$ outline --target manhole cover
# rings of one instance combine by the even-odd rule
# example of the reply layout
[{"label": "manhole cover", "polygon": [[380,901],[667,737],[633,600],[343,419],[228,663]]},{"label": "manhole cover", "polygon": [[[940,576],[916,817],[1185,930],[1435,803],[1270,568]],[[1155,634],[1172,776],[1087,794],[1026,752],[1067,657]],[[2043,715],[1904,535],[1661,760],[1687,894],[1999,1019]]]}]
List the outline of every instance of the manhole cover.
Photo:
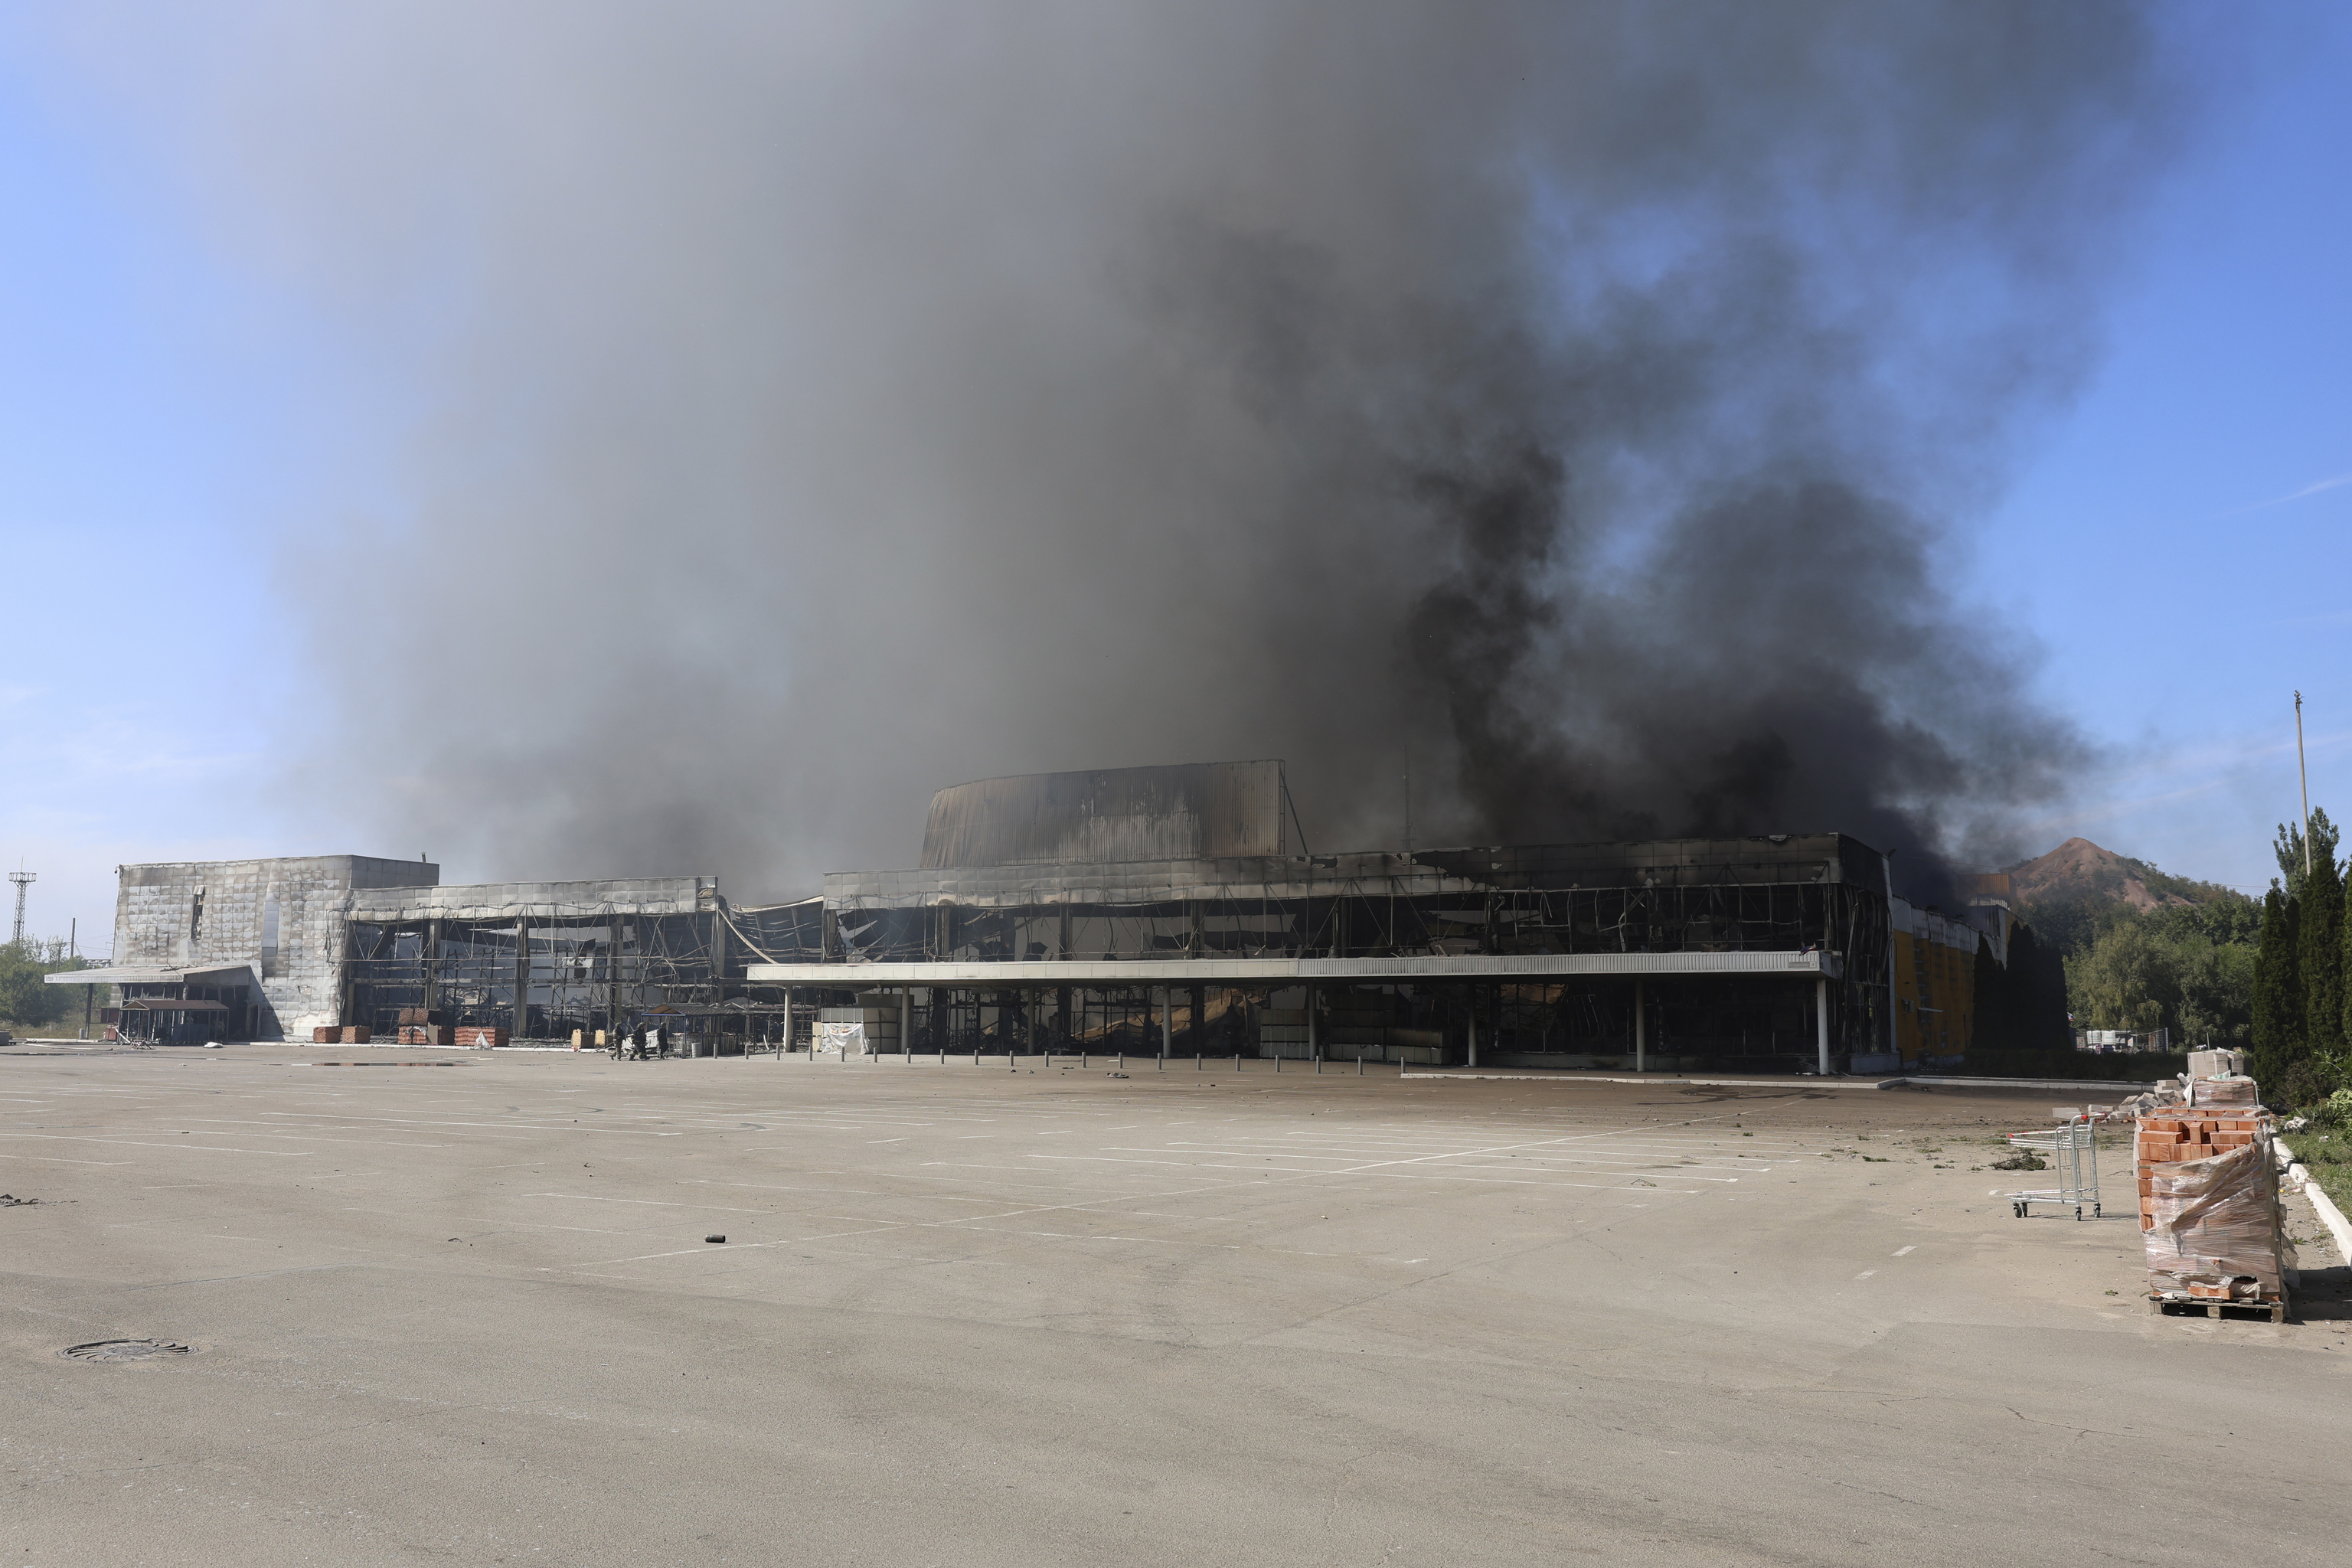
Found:
[{"label": "manhole cover", "polygon": [[149,1339],[100,1341],[68,1347],[59,1352],[65,1358],[89,1362],[123,1362],[187,1354],[193,1347],[183,1343]]}]

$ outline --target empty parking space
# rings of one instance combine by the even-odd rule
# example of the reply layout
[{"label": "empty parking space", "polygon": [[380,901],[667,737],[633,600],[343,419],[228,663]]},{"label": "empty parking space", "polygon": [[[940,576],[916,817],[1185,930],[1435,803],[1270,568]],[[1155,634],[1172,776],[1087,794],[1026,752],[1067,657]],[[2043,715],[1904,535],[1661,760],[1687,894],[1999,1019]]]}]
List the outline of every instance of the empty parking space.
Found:
[{"label": "empty parking space", "polygon": [[[100,1562],[89,1521],[146,1521],[187,1563],[457,1561],[746,1562],[818,1554],[868,1562],[1544,1562],[1594,1553],[1641,1562],[1974,1562],[2028,1535],[2067,1550],[2105,1551],[2116,1516],[2161,1508],[2175,1517],[2147,1561],[2182,1561],[2246,1537],[2179,1517],[2166,1457],[2179,1434],[2118,1392],[2140,1378],[2269,1411],[2210,1463],[2280,1502],[2266,1553],[2290,1563],[2340,1512],[2324,1440],[2343,1434],[2343,1326],[2156,1321],[2138,1311],[2133,1224],[2013,1220],[1982,1168],[2002,1128],[2048,1112],[2040,1097],[1915,1096],[1827,1088],[1487,1083],[1243,1071],[708,1061],[618,1065],[604,1058],[473,1054],[439,1071],[326,1070],[299,1049],[0,1058],[0,1187],[39,1202],[2,1211],[13,1524],[18,1560]],[[195,1347],[169,1364],[91,1367],[58,1359],[66,1343],[151,1335]],[[447,1533],[452,1517],[504,1519],[501,1544]],[[2047,1479],[2062,1470],[2104,1500],[2091,1519]]]}]

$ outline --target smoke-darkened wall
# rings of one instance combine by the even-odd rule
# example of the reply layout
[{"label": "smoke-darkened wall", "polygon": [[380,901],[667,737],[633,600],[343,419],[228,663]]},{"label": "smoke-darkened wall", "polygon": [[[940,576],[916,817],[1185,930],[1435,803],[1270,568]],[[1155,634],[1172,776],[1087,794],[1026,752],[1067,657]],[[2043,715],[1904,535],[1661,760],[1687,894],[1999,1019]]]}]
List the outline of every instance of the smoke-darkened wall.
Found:
[{"label": "smoke-darkened wall", "polygon": [[226,250],[317,309],[333,356],[378,376],[397,418],[391,483],[309,494],[278,581],[300,611],[320,701],[286,725],[300,794],[372,844],[427,846],[470,878],[717,870],[738,895],[804,889],[821,868],[912,862],[931,792],[989,775],[1191,760],[1283,756],[1317,848],[1394,845],[1409,762],[1420,843],[1840,829],[1895,849],[1916,891],[1934,897],[1940,858],[1997,852],[2011,813],[2062,792],[2083,742],[2026,693],[2027,656],[1996,616],[1955,599],[1955,540],[1997,494],[2021,433],[2063,399],[2095,348],[2096,295],[2179,111],[2143,7],[2114,3],[1735,4],[337,6],[252,11],[166,43],[90,31],[94,54],[175,51],[148,87]]}]

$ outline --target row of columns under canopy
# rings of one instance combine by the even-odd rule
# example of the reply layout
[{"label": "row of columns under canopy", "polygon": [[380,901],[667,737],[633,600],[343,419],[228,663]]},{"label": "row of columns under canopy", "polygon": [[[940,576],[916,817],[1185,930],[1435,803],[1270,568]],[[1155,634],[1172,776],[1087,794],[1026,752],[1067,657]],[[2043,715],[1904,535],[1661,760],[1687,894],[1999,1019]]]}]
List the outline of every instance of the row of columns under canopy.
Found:
[{"label": "row of columns under canopy", "polygon": [[[1828,1013],[1828,980],[1824,977],[1816,981],[1814,1013],[1818,1073],[1830,1075],[1831,1049]],[[1633,1014],[1635,1072],[1646,1071],[1647,1039],[1644,982],[1636,976]],[[1157,992],[1161,1058],[1169,1058],[1172,1049],[1173,985],[1145,986],[1147,999]],[[911,1051],[915,987],[898,986],[900,1050]],[[1320,1043],[1317,1003],[1318,984],[1305,982],[1308,1055],[1320,1058]],[[1467,1066],[1479,1066],[1478,1009],[1474,991],[1467,1016]],[[1206,986],[1191,985],[1190,1014],[1194,1028],[1201,1026]],[[1058,1013],[1066,1032],[1070,987],[1056,987]],[[1026,1006],[1028,1045],[1036,1046],[1036,1007]],[[1010,987],[1024,998],[1041,994],[1043,988]],[[794,987],[783,988],[788,1017]]]}]

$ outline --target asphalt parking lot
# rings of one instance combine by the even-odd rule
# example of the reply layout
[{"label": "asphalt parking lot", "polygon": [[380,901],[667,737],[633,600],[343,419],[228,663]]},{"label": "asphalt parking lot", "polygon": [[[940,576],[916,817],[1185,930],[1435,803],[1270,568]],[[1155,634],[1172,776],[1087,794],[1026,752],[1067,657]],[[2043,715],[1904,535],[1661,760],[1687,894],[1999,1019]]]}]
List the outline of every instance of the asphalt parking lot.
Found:
[{"label": "asphalt parking lot", "polygon": [[[2304,1220],[2314,1304],[2288,1325],[2148,1316],[2121,1141],[2108,1154],[2109,1218],[2013,1217],[1988,1165],[2002,1128],[2046,1124],[2053,1094],[1413,1080],[1226,1063],[1170,1070],[723,1059],[626,1065],[598,1056],[258,1047],[133,1052],[0,1052],[0,1190],[37,1202],[0,1208],[0,1563],[36,1565],[461,1563],[985,1564],[1963,1563],[2024,1556],[2137,1563],[2338,1561],[2351,1515],[2352,1354],[2340,1262]],[[69,1345],[150,1338],[191,1347],[125,1363],[68,1360]]]}]

